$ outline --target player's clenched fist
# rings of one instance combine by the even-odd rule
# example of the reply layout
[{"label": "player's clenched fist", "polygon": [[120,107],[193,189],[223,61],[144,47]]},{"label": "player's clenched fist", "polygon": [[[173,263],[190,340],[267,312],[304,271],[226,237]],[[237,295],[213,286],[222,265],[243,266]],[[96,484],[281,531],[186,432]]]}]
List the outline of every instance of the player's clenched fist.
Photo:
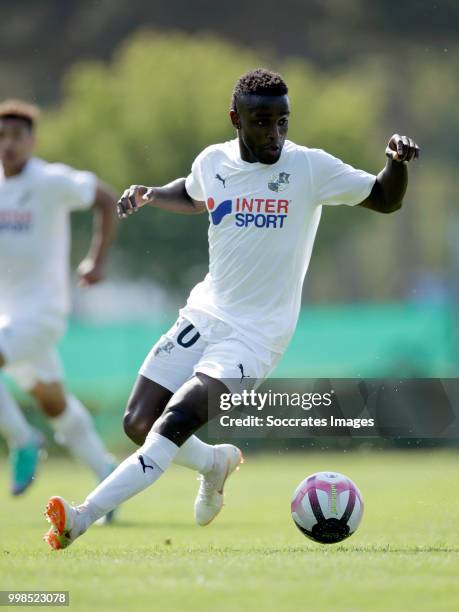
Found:
[{"label": "player's clenched fist", "polygon": [[130,214],[137,211],[143,206],[149,203],[153,200],[153,188],[140,185],[132,185],[123,192],[123,194],[117,203],[117,214],[119,218],[125,218]]},{"label": "player's clenched fist", "polygon": [[408,162],[419,157],[420,148],[415,142],[414,140],[406,136],[401,136],[398,134],[394,134],[389,141],[386,150],[386,155],[395,161],[401,162],[405,161]]}]

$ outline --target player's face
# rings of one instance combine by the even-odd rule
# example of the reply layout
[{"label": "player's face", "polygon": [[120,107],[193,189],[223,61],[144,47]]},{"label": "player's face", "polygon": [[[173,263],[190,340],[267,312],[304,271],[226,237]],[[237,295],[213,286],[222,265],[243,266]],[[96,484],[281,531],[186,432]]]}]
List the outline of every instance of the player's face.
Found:
[{"label": "player's face", "polygon": [[287,135],[290,110],[288,95],[276,96],[245,95],[239,99],[237,111],[231,111],[231,119],[234,126],[238,128],[242,156],[245,161],[267,164],[274,164],[279,160]]},{"label": "player's face", "polygon": [[9,118],[0,119],[0,160],[4,167],[13,170],[21,168],[31,156],[35,142],[33,133],[25,121],[19,119]]}]

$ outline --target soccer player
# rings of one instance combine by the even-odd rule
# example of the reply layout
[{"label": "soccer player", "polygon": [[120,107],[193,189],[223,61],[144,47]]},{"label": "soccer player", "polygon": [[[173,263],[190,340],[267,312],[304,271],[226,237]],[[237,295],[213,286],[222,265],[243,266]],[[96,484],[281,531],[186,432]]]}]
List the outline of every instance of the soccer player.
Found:
[{"label": "soccer player", "polygon": [[390,213],[400,208],[407,185],[407,163],[418,156],[419,148],[410,138],[397,135],[391,136],[386,149],[387,163],[377,176],[355,169],[322,150],[307,148],[286,140],[290,110],[287,85],[279,74],[259,68],[242,76],[234,87],[229,119],[237,132],[237,139],[210,146],[198,155],[187,178],[180,178],[163,187],[130,186],[118,201],[118,214],[122,219],[146,206],[184,214],[209,213],[209,273],[192,291],[176,323],[154,346],[141,368],[126,410],[124,425],[127,435],[142,447],[129,457],[78,506],[73,506],[59,496],[48,500],[46,515],[52,526],[44,538],[53,549],[66,548],[95,521],[115,506],[151,485],[166,471],[172,460],[201,471],[202,480],[195,506],[196,519],[199,524],[208,524],[222,508],[224,481],[241,460],[240,451],[232,445],[209,446],[200,441],[194,434],[209,418],[208,394],[239,391],[248,381],[262,381],[278,363],[294,332],[300,309],[302,286],[307,269],[323,205],[358,205],[382,213]]},{"label": "soccer player", "polygon": [[[86,409],[77,398],[67,392],[63,384],[63,372],[55,345],[64,329],[68,307],[69,224],[71,211],[94,208],[94,229],[89,253],[77,269],[81,285],[91,285],[103,279],[106,258],[116,225],[115,198],[110,189],[100,182],[94,174],[75,170],[62,164],[50,164],[33,156],[35,141],[34,129],[38,113],[37,107],[18,101],[6,101],[0,105],[0,256],[2,263],[0,270],[0,369],[34,397],[55,432],[56,440],[67,447],[74,456],[83,462],[102,480],[114,467]],[[12,474],[11,491],[14,496],[23,493],[34,479],[42,438],[41,434],[29,425],[7,388],[0,375],[0,431],[9,445]]]}]

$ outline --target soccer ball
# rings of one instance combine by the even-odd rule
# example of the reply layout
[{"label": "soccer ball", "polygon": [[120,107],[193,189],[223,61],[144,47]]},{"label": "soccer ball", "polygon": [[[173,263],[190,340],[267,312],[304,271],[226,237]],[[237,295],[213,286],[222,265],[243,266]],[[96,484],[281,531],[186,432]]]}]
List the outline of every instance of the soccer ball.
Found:
[{"label": "soccer ball", "polygon": [[342,474],[334,472],[319,472],[309,476],[300,483],[294,493],[291,504],[291,513],[296,526],[304,535],[317,542],[327,544],[340,542],[354,533],[362,520],[364,504],[359,490],[352,480]]}]

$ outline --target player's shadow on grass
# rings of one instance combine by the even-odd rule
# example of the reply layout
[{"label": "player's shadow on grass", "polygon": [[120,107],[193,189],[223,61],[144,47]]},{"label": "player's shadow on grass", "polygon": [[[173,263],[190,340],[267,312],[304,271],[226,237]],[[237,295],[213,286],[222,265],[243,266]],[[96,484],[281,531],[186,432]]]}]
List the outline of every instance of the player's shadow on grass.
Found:
[{"label": "player's shadow on grass", "polygon": [[[446,545],[442,546],[439,545],[435,546],[416,547],[404,546],[385,546],[381,545],[367,546],[351,546],[340,545],[333,548],[337,552],[349,554],[356,553],[365,553],[402,554],[420,554],[443,553],[459,553],[459,547]],[[327,550],[328,546],[324,549]]]},{"label": "player's shadow on grass", "polygon": [[[121,528],[146,528],[159,530],[162,529],[179,529],[183,530],[190,529],[196,530],[198,527],[195,522],[191,519],[188,521],[180,521],[172,522],[156,521],[153,517],[150,521],[140,520],[128,520],[120,519],[112,524],[104,526],[104,528],[113,529],[120,527]],[[259,525],[255,522],[232,522],[228,523],[220,523],[217,528],[221,531],[228,531],[241,528],[253,527],[255,530]]]},{"label": "player's shadow on grass", "polygon": [[223,546],[222,548],[210,546],[193,548],[194,553],[200,552],[204,553],[213,551],[226,554],[249,554],[260,553],[264,555],[290,554],[300,554],[311,555],[336,553],[347,554],[360,554],[364,553],[371,554],[379,553],[386,554],[420,554],[443,553],[455,553],[459,552],[459,547],[439,546],[435,546],[422,548],[404,547],[362,546],[356,547],[351,545],[348,547],[344,545],[335,546],[331,545],[316,545],[307,543],[304,547],[300,546],[290,547],[267,547],[257,546],[246,548],[240,548]]},{"label": "player's shadow on grass", "polygon": [[125,520],[120,519],[118,522],[103,528],[115,529],[120,528],[126,529],[137,528],[147,528],[152,530],[167,529],[187,530],[195,527],[194,522],[169,522],[155,521],[153,518],[151,521]]}]

